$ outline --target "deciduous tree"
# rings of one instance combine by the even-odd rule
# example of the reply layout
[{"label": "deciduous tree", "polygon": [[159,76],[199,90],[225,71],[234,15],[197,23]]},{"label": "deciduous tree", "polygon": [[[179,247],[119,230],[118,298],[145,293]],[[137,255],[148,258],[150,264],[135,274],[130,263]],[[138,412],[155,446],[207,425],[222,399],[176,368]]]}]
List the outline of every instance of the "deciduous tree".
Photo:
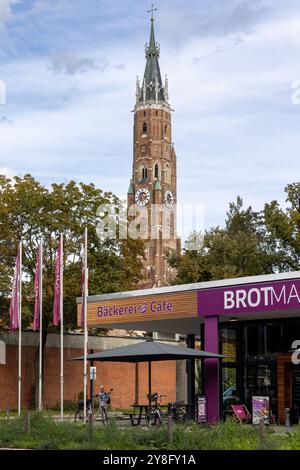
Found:
[{"label": "deciduous tree", "polygon": [[16,177],[12,179],[0,175],[0,327],[8,327],[9,323],[8,309],[13,270],[19,241],[23,242],[23,327],[30,327],[33,319],[33,306],[34,300],[33,283],[36,257],[40,238],[43,237],[44,255],[43,284],[43,344],[45,344],[48,331],[53,330],[52,319],[54,292],[54,268],[56,252],[60,233],[64,233],[64,323],[66,330],[77,328],[76,297],[80,295],[81,275],[81,247],[83,239],[84,227],[88,227],[89,294],[93,294],[129,290],[135,287],[141,277],[142,260],[144,255],[144,243],[140,241],[110,239],[100,240],[96,233],[96,227],[99,220],[96,209],[103,204],[114,205],[117,215],[120,202],[117,197],[110,192],[105,192],[91,184],[76,184],[73,180],[66,184],[52,184],[50,188],[46,188],[30,175],[26,175],[22,178]]}]

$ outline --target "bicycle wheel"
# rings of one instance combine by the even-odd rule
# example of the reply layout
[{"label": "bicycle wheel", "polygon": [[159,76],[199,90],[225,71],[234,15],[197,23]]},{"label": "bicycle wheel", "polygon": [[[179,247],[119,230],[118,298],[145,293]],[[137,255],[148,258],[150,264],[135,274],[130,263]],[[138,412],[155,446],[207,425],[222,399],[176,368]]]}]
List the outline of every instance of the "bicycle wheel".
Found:
[{"label": "bicycle wheel", "polygon": [[74,420],[76,422],[77,422],[83,419],[83,411],[79,409],[77,409],[75,413]]},{"label": "bicycle wheel", "polygon": [[188,422],[188,418],[187,414],[185,410],[181,408],[178,408],[174,414],[174,423],[177,424],[181,425],[186,426]]},{"label": "bicycle wheel", "polygon": [[94,419],[95,421],[99,419],[101,414],[101,409],[100,404],[97,404],[95,408],[94,409]]},{"label": "bicycle wheel", "polygon": [[145,417],[145,420],[148,427],[157,426],[161,426],[162,424],[162,419],[158,411],[154,409],[151,409],[151,412],[148,412]]}]

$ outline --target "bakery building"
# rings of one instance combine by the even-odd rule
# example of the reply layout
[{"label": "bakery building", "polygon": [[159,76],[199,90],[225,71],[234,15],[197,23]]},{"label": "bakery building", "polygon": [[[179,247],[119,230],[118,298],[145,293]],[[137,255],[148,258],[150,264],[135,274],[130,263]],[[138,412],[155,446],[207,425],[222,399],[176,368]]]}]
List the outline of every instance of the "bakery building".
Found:
[{"label": "bakery building", "polygon": [[[300,339],[300,271],[290,273],[276,274],[155,288],[88,297],[88,327],[131,330],[139,330],[186,337],[188,346],[200,344],[201,349],[223,354],[227,357],[221,360],[207,359],[201,372],[201,385],[199,391],[195,385],[195,368],[189,369],[187,380],[187,395],[189,401],[195,399],[195,394],[199,392],[206,393],[208,404],[208,420],[212,423],[222,418],[230,408],[230,404],[237,402],[244,404],[251,410],[253,396],[268,396],[272,412],[282,424],[286,408],[291,409],[291,418],[294,423],[299,421],[300,399],[299,389],[300,367],[293,349]],[[81,311],[81,299],[78,299],[78,319]]]}]

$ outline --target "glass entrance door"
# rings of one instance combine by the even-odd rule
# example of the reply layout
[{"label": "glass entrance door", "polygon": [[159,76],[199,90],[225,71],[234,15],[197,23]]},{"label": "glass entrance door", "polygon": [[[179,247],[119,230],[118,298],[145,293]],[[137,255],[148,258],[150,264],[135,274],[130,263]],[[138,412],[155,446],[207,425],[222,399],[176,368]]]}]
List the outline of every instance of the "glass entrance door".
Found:
[{"label": "glass entrance door", "polygon": [[292,400],[291,407],[292,417],[291,415],[292,420],[292,424],[298,424],[300,419],[300,371],[294,370],[292,370]]},{"label": "glass entrance door", "polygon": [[251,409],[252,403],[252,396],[268,396],[270,401],[270,406],[273,413],[277,410],[277,395],[276,376],[276,372],[275,367],[269,364],[257,364],[253,365],[244,365],[244,390],[245,402],[247,406]]}]

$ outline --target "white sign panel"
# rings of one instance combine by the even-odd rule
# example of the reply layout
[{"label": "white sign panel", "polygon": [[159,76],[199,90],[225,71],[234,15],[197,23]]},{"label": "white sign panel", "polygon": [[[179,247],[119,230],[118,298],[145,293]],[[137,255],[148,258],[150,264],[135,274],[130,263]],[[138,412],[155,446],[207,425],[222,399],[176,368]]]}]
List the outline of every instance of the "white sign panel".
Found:
[{"label": "white sign panel", "polygon": [[0,341],[0,364],[6,364],[6,343],[5,345],[4,341]]},{"label": "white sign panel", "polygon": [[96,368],[97,367],[94,366],[90,367],[90,380],[96,380]]}]

